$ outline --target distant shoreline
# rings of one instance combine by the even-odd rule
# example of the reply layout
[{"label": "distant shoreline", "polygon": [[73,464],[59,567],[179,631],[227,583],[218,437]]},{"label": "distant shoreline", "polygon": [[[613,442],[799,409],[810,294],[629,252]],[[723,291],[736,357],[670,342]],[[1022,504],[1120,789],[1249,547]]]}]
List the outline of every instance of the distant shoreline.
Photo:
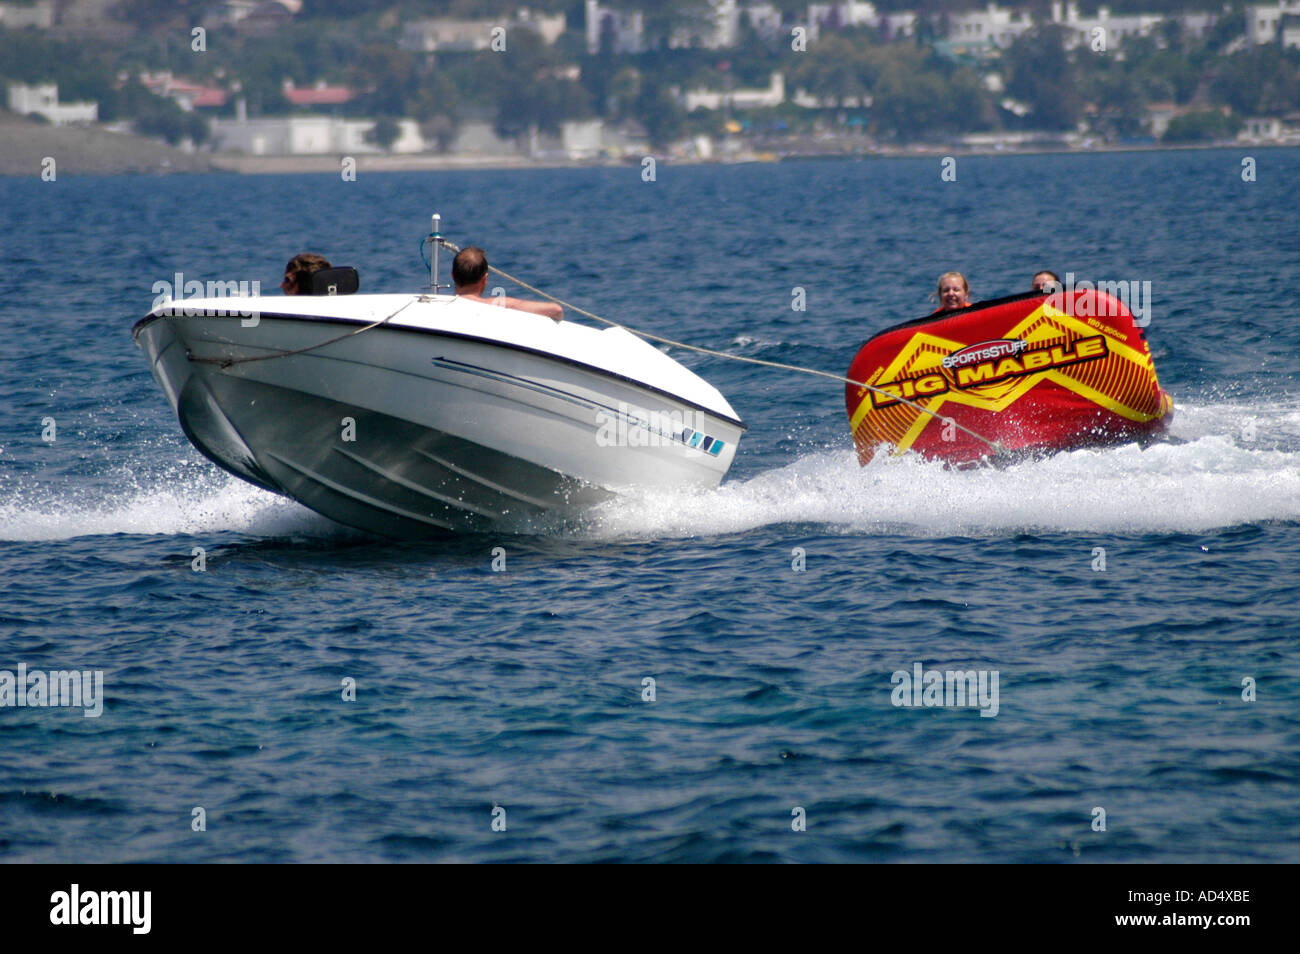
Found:
[{"label": "distant shoreline", "polygon": [[[96,127],[55,127],[0,113],[0,176],[40,178],[52,157],[56,176],[229,173],[252,175],[340,173],[344,156],[330,155],[293,156],[249,156],[182,151],[155,140]],[[1011,156],[1232,149],[1297,148],[1289,143],[1097,144],[1087,149],[1056,146],[1004,148],[920,144],[879,146],[857,151],[786,151],[772,144],[767,148],[751,147],[740,153],[703,158],[676,158],[652,152],[657,161],[670,165],[705,165],[857,159]],[[542,159],[503,155],[477,156],[434,154],[397,155],[361,154],[354,156],[357,174],[390,172],[478,170],[489,171],[571,168],[637,168],[640,158],[588,160]]]},{"label": "distant shoreline", "polygon": [[0,110],[0,176],[41,178],[53,175],[55,181],[66,176],[148,174],[212,171],[213,166],[206,155],[181,151],[161,142],[126,133],[114,132],[101,125],[57,127]]},{"label": "distant shoreline", "polygon": [[[1274,143],[1228,143],[1100,145],[1088,148],[1053,147],[1049,146],[1006,149],[920,145],[880,147],[868,151],[776,154],[760,150],[706,159],[673,157],[651,152],[657,161],[669,166],[750,164],[770,162],[861,160],[903,158],[932,158],[948,156],[977,157],[1006,157],[1040,155],[1077,155],[1140,152],[1161,152],[1223,149],[1300,148],[1298,145]],[[574,168],[639,168],[640,157],[596,160],[534,159],[506,156],[451,156],[436,154],[397,156],[362,154],[355,157],[357,174],[377,172],[476,170],[485,171]],[[285,156],[267,157],[219,155],[211,158],[216,170],[246,174],[286,174],[339,173],[343,156]]]}]

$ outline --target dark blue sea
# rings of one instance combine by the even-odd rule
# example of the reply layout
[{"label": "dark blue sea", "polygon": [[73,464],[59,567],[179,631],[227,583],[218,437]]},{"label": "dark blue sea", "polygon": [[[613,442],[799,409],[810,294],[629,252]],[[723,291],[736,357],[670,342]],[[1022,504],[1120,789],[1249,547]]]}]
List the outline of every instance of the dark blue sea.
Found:
[{"label": "dark blue sea", "polygon": [[[244,177],[231,175],[0,180],[0,668],[103,671],[102,709],[0,706],[0,860],[15,862],[719,862],[1300,862],[1300,256],[1295,207],[1300,151],[1260,149],[958,159],[957,182],[941,182],[939,158],[659,167],[652,183],[639,168]],[[273,292],[290,255],[309,249],[360,269],[363,291],[415,291],[427,282],[417,246],[437,210],[452,241],[484,245],[493,263],[600,315],[710,348],[842,373],[866,337],[928,311],[939,272],[964,270],[977,300],[1027,290],[1034,271],[1151,283],[1149,338],[1162,384],[1178,402],[1169,442],[1067,453],[999,469],[951,470],[910,457],[857,464],[838,384],[683,352],[675,356],[719,387],[751,428],[718,491],[616,499],[554,534],[465,536],[401,545],[353,532],[221,472],[190,446],[129,333],[165,280],[256,280]],[[915,668],[997,674],[997,707],[895,705],[893,674]]]}]

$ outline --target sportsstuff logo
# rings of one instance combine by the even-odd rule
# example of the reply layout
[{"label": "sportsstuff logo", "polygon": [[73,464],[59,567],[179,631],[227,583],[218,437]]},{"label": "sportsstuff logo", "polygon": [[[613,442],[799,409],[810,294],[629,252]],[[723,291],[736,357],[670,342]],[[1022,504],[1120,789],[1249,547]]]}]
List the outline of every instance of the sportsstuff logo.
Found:
[{"label": "sportsstuff logo", "polygon": [[1103,358],[1109,353],[1104,335],[1077,338],[1067,343],[1031,349],[1028,342],[1022,340],[1000,339],[967,346],[943,358],[939,367],[918,376],[877,385],[879,390],[872,392],[872,407],[881,408],[899,404],[901,399],[913,400],[940,394],[953,390],[973,390],[1012,379]]},{"label": "sportsstuff logo", "polygon": [[959,351],[944,357],[941,363],[944,368],[951,369],[982,361],[993,360],[1008,356],[1016,356],[1028,349],[1028,342],[1023,340],[999,339],[965,347]]}]

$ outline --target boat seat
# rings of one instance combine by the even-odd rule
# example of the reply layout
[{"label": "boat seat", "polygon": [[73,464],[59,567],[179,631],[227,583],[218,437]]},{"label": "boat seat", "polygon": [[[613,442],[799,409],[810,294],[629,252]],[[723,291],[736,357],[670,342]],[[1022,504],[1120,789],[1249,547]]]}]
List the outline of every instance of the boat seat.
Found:
[{"label": "boat seat", "polygon": [[311,276],[311,295],[343,295],[356,293],[359,287],[359,275],[354,267],[337,267],[315,271]]}]

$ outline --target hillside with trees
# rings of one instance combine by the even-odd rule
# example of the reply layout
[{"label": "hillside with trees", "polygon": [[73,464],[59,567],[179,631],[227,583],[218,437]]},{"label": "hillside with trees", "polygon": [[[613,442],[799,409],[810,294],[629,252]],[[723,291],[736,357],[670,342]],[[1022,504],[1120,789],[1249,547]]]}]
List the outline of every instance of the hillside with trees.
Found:
[{"label": "hillside with trees", "polygon": [[[138,130],[174,142],[204,140],[204,120],[138,85],[140,72],[164,70],[232,92],[226,105],[206,115],[232,115],[239,98],[253,117],[292,113],[283,91],[286,81],[346,85],[358,94],[337,113],[386,121],[381,136],[391,138],[397,117],[415,118],[427,137],[446,144],[465,119],[490,119],[501,136],[555,130],[567,119],[636,120],[660,147],[688,133],[720,134],[738,124],[747,132],[807,133],[825,127],[855,128],[883,142],[940,141],[967,132],[1086,129],[1104,141],[1141,137],[1151,104],[1172,104],[1186,114],[1169,132],[1181,142],[1231,136],[1244,118],[1300,112],[1300,50],[1239,42],[1246,25],[1242,7],[1223,13],[1222,4],[1144,0],[1114,0],[1111,13],[1215,10],[1224,14],[1205,39],[1185,38],[1171,21],[1149,37],[1131,37],[1113,51],[1067,50],[1061,28],[1045,22],[990,57],[946,55],[923,29],[912,39],[885,42],[871,29],[826,30],[804,50],[793,49],[786,33],[763,36],[744,23],[737,46],[727,49],[669,48],[673,26],[696,21],[707,12],[705,0],[672,0],[656,5],[610,0],[608,7],[647,9],[645,53],[587,52],[582,2],[535,0],[534,10],[566,13],[570,28],[551,46],[528,30],[512,30],[507,50],[425,53],[402,48],[403,25],[414,19],[436,16],[474,18],[514,16],[518,2],[453,0],[395,3],[390,0],[309,0],[290,26],[273,36],[249,35],[229,27],[208,29],[203,52],[192,50],[191,29],[211,4],[206,0],[123,0],[118,10],[135,31],[125,43],[91,43],[59,38],[34,30],[0,30],[0,79],[58,83],[62,98],[98,101],[102,121],[133,120]],[[775,71],[783,74],[788,92],[801,91],[820,105],[685,112],[684,90],[764,87]],[[980,3],[939,3],[932,0],[881,0],[877,7],[943,15],[984,6]],[[776,3],[794,16],[806,14],[807,4]],[[1026,7],[1043,16],[1049,4],[1035,1]]]}]

